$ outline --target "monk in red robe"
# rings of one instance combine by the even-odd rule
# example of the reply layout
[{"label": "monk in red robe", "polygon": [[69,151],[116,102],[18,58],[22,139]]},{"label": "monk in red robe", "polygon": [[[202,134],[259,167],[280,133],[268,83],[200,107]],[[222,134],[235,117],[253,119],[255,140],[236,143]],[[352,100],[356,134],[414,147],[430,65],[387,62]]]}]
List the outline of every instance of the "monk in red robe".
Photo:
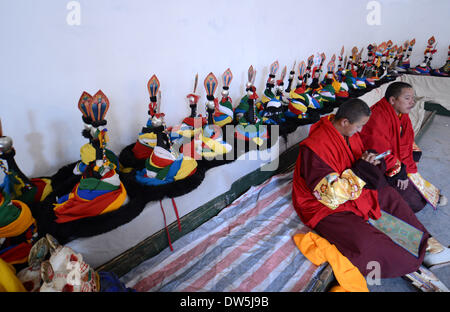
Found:
[{"label": "monk in red robe", "polygon": [[[381,278],[399,277],[417,270],[421,265],[426,251],[429,234],[403,199],[395,190],[387,184],[384,174],[386,165],[384,159],[376,160],[374,151],[364,149],[359,133],[369,119],[371,112],[364,100],[352,99],[340,105],[336,114],[323,117],[312,126],[308,137],[300,143],[300,150],[294,173],[292,198],[294,207],[303,223],[313,229],[320,235],[336,246],[340,252],[350,260],[365,277],[372,270],[370,263],[377,262],[380,266]],[[416,242],[418,254],[414,255],[367,221],[380,219],[386,213],[404,222],[421,233]]]},{"label": "monk in red robe", "polygon": [[408,114],[414,106],[414,90],[410,84],[403,82],[394,82],[389,85],[383,98],[371,107],[372,114],[370,119],[361,132],[361,138],[366,148],[373,149],[380,153],[390,150],[391,154],[385,157],[386,167],[385,175],[389,184],[395,188],[409,205],[414,212],[420,211],[426,204],[428,200],[434,207],[438,204],[443,205],[446,203],[446,199],[437,188],[430,184],[427,190],[423,188],[425,184],[423,179],[418,173],[416,162],[418,162],[422,153],[414,141],[414,132],[411,121]]}]

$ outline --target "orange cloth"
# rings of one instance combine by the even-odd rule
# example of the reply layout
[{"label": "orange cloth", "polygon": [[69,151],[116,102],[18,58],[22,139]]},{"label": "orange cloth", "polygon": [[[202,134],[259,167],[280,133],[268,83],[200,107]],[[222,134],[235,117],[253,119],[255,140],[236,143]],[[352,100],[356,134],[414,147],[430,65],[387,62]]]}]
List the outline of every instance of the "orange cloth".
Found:
[{"label": "orange cloth", "polygon": [[296,245],[307,259],[316,265],[320,265],[325,262],[328,262],[331,266],[337,280],[340,285],[331,289],[331,291],[364,292],[369,292],[365,279],[358,269],[346,257],[342,255],[336,247],[320,236],[312,232],[308,232],[307,234],[297,234],[292,237]]}]

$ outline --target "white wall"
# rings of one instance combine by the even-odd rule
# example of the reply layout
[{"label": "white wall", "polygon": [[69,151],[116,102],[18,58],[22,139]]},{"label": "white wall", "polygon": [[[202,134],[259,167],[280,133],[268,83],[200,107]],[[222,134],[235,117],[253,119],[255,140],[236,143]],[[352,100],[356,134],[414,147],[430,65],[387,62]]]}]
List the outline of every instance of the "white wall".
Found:
[{"label": "white wall", "polygon": [[1,93],[0,112],[4,134],[12,137],[17,154],[16,161],[25,173],[32,177],[53,174],[60,167],[79,158],[79,148],[87,141],[80,135],[83,125],[77,103],[83,90],[93,94],[101,88],[109,98],[111,106],[107,116],[109,133],[111,141],[109,147],[118,154],[122,148],[136,140],[137,134],[147,120],[148,98],[146,83],[154,72],[161,82],[162,108],[168,125],[178,124],[190,112],[184,97],[191,91],[195,74],[199,73],[201,101],[199,111],[204,112],[205,94],[202,82],[211,70],[218,78],[229,66],[234,74],[230,92],[235,105],[243,94],[248,66],[253,65],[257,71],[256,84],[260,93],[264,88],[270,63],[278,59],[281,67],[304,60],[313,53],[325,52],[328,59],[344,45],[347,52],[355,45],[359,48],[391,39],[396,45],[416,37],[416,43],[412,56],[412,65],[417,65],[422,59],[427,39],[432,35],[436,37],[438,50],[432,64],[438,68],[445,63],[450,36],[450,2],[446,0],[381,0],[381,25],[370,26],[365,19],[370,12],[366,7],[369,1],[332,0],[310,1],[288,0],[269,1],[265,0],[192,0],[188,1],[174,0],[159,1],[141,0],[80,0],[81,25],[69,26],[65,18],[71,11],[66,8],[69,0],[0,0],[0,89]]}]

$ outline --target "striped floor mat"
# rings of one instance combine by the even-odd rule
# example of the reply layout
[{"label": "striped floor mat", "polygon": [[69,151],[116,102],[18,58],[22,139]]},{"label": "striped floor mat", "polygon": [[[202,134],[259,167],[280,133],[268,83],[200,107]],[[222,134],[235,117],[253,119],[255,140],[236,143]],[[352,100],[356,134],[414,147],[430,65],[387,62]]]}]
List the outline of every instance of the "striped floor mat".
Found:
[{"label": "striped floor mat", "polygon": [[316,276],[321,268],[314,265],[302,255],[291,238],[297,233],[305,233],[310,230],[302,224],[292,205],[291,194],[293,172],[275,176],[259,186],[253,187],[214,217],[193,231],[173,243],[174,252],[168,248],[152,258],[142,263],[120,279],[127,285],[139,291],[162,291],[166,292],[197,291],[286,291],[304,291],[310,280]]}]

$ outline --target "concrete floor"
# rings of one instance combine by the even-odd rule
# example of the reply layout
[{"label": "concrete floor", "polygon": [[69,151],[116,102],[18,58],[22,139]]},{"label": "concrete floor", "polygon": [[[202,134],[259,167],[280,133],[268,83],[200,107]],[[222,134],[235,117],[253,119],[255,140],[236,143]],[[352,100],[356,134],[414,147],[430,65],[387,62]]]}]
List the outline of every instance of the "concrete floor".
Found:
[{"label": "concrete floor", "polygon": [[[440,115],[436,115],[430,126],[416,144],[422,149],[422,157],[418,166],[420,174],[426,179],[440,189],[443,194],[450,199],[450,117]],[[433,236],[446,246],[450,246],[450,203],[443,207],[438,207],[436,211],[428,204],[423,210],[416,214],[418,218]],[[370,292],[417,292],[418,290],[408,281],[400,277],[401,278],[382,279],[380,285],[368,285]],[[450,289],[450,265],[430,270]]]}]

